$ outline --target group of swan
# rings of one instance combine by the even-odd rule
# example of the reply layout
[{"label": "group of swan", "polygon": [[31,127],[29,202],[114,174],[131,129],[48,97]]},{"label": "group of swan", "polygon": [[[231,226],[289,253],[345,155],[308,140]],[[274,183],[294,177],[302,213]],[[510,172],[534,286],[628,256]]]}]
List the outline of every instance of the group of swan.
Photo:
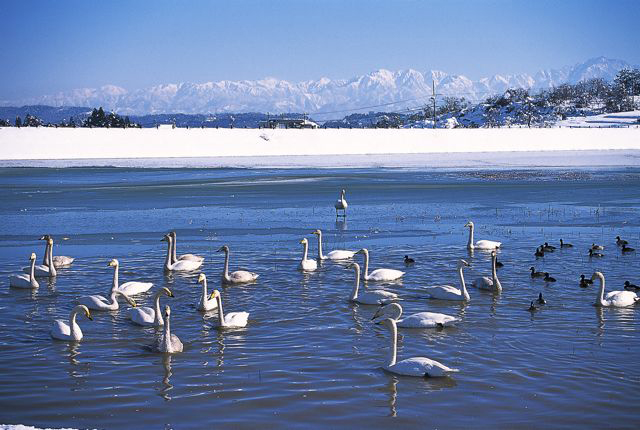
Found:
[{"label": "group of swan", "polygon": [[360,266],[356,263],[352,263],[347,267],[355,269],[355,284],[350,297],[350,301],[363,304],[369,304],[373,305],[378,304],[385,304],[398,298],[397,294],[382,290],[371,290],[360,293],[359,291],[360,279]]},{"label": "group of swan", "polygon": [[32,252],[29,261],[29,266],[22,268],[24,274],[10,275],[10,286],[16,288],[21,288],[32,289],[39,288],[39,284],[35,277],[44,277],[53,278],[57,276],[57,269],[67,267],[73,263],[74,258],[65,256],[53,256],[53,238],[49,235],[45,235],[39,238],[39,240],[45,240],[45,251],[42,265],[36,265],[36,254]]},{"label": "group of swan", "polygon": [[337,261],[342,260],[348,260],[353,258],[356,252],[348,250],[334,250],[325,255],[323,253],[322,231],[318,229],[311,233],[317,236],[318,252],[317,260],[308,258],[309,250],[309,241],[304,237],[300,242],[303,246],[303,253],[302,258],[298,266],[300,270],[307,271],[315,271],[318,267],[318,261],[327,260]]},{"label": "group of swan", "polygon": [[192,254],[186,254],[182,255],[178,258],[176,255],[176,233],[173,231],[164,236],[161,241],[167,241],[167,252],[164,264],[164,270],[172,272],[187,272],[194,271],[200,268],[204,261],[204,257]]}]

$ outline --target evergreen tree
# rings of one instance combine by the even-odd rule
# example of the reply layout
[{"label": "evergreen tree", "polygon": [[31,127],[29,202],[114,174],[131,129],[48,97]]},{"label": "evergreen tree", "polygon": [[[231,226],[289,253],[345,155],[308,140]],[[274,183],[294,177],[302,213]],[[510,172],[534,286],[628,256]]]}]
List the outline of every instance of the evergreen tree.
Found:
[{"label": "evergreen tree", "polygon": [[16,116],[15,125],[17,127],[21,127],[22,125],[22,121],[20,117],[21,116]]}]

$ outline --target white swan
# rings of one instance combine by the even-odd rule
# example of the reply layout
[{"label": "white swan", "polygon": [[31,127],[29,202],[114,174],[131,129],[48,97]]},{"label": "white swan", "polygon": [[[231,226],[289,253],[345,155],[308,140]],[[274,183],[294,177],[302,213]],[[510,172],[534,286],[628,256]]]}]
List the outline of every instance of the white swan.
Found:
[{"label": "white swan", "polygon": [[497,276],[496,265],[497,258],[496,256],[496,252],[492,250],[491,254],[492,268],[492,277],[483,276],[478,278],[474,281],[472,285],[477,288],[499,292],[503,291],[502,290],[501,284]]},{"label": "white swan", "polygon": [[322,231],[318,229],[311,233],[317,235],[318,241],[318,260],[342,260],[351,259],[355,255],[355,251],[343,250],[336,250],[330,251],[327,255],[323,255],[322,246]]},{"label": "white swan", "polygon": [[258,279],[259,275],[253,272],[242,270],[235,271],[230,274],[228,270],[229,266],[229,261],[230,251],[228,245],[224,245],[216,251],[218,252],[225,251],[225,260],[224,267],[222,275],[222,283],[235,284],[248,283],[256,281]]},{"label": "white swan", "polygon": [[458,372],[458,369],[454,369],[444,365],[437,361],[424,357],[415,357],[406,359],[396,362],[397,350],[397,328],[395,320],[388,318],[377,323],[388,327],[391,333],[391,348],[389,354],[388,364],[382,368],[388,371],[399,375],[423,377],[441,377],[448,376],[449,373]]},{"label": "white swan", "polygon": [[618,307],[625,307],[633,305],[640,300],[636,293],[631,291],[612,291],[604,295],[605,285],[605,280],[604,275],[600,272],[595,272],[592,277],[592,281],[596,279],[600,280],[600,286],[595,305],[597,306]]},{"label": "white swan", "polygon": [[348,268],[355,268],[355,282],[354,287],[351,293],[350,300],[352,302],[373,305],[385,304],[398,299],[398,295],[394,293],[381,290],[377,290],[365,291],[359,294],[360,272],[360,267],[357,263],[353,263],[348,266]]},{"label": "white swan", "polygon": [[12,275],[9,277],[10,287],[18,288],[33,289],[38,288],[39,284],[35,278],[34,269],[35,268],[36,254],[31,252],[30,259],[30,268],[28,276],[24,274]]},{"label": "white swan", "polygon": [[123,296],[128,303],[135,308],[136,306],[136,302],[125,294],[115,289],[111,289],[110,300],[100,295],[94,295],[81,297],[77,300],[81,304],[92,310],[114,311],[119,309],[119,304],[117,299],[118,295]]},{"label": "white swan", "polygon": [[214,290],[211,295],[211,298],[217,300],[218,315],[219,321],[217,326],[220,328],[241,328],[246,327],[248,322],[249,312],[232,312],[226,315],[224,314],[222,304],[221,296],[218,290]]},{"label": "white swan", "polygon": [[471,250],[475,249],[488,250],[499,248],[501,246],[501,242],[486,240],[480,240],[474,243],[474,224],[471,220],[463,227],[469,227],[469,237],[468,241],[467,248]]},{"label": "white swan", "polygon": [[403,312],[402,306],[397,303],[392,303],[385,306],[382,306],[377,310],[372,319],[373,321],[390,313],[389,317],[395,321],[398,327],[407,328],[442,328],[447,326],[453,325],[460,320],[455,317],[440,313],[426,312],[421,312],[409,315],[401,319],[400,318]]},{"label": "white swan", "polygon": [[[53,262],[55,268],[64,268],[70,266],[74,262],[75,258],[67,256],[53,256],[53,247],[49,248],[47,243],[45,249],[45,254],[43,258],[43,264],[48,266],[49,257],[49,253],[51,253]],[[38,240],[44,240],[48,241],[50,239],[54,239],[49,235],[44,235]]]},{"label": "white swan", "polygon": [[202,265],[204,261],[190,260],[179,260],[172,264],[173,253],[172,255],[172,246],[173,240],[171,235],[167,234],[160,240],[168,242],[168,246],[164,266],[164,270],[167,271],[185,272],[192,271],[199,269]]},{"label": "white swan", "polygon": [[402,277],[406,273],[399,270],[391,269],[378,269],[374,270],[370,273],[368,272],[369,264],[369,253],[367,249],[363,248],[356,252],[356,254],[364,254],[364,279],[368,281],[375,281],[379,282],[384,281],[391,281],[396,280]]},{"label": "white swan", "polygon": [[342,217],[346,217],[346,210],[348,206],[348,204],[345,197],[345,191],[343,188],[341,191],[340,197],[335,204],[336,213],[336,217],[340,216],[339,214],[339,210],[343,211]]},{"label": "white swan", "polygon": [[113,277],[113,281],[112,288],[121,293],[123,293],[127,296],[133,296],[147,291],[153,287],[153,283],[134,281],[129,281],[119,285],[119,261],[116,259],[112,259],[107,265],[115,268]]},{"label": "white swan", "polygon": [[307,271],[315,271],[317,268],[317,260],[308,259],[308,240],[304,237],[300,242],[303,246],[303,255],[298,267],[300,270]]},{"label": "white swan", "polygon": [[177,257],[177,236],[175,231],[171,231],[169,234],[172,239],[172,248],[173,246],[172,255],[172,259],[171,263],[175,263],[181,260],[190,260],[195,261],[204,262],[204,257],[193,254],[184,254]]},{"label": "white swan", "polygon": [[[38,277],[57,277],[57,271],[54,265],[53,265],[51,249],[53,245],[53,240],[50,238],[48,238],[46,247],[45,254],[48,255],[46,264],[33,266],[34,275]],[[23,267],[23,272],[27,273],[31,273],[31,266],[26,266],[28,267]]]},{"label": "white swan", "polygon": [[157,352],[168,353],[175,353],[183,351],[183,345],[177,335],[171,333],[170,324],[170,308],[167,304],[165,307],[165,321],[163,333],[158,339],[155,348]]},{"label": "white swan", "polygon": [[207,291],[207,281],[205,273],[201,273],[198,278],[198,283],[202,283],[202,294],[199,301],[197,305],[197,309],[201,311],[208,311],[217,308],[217,301],[213,298],[210,297]]},{"label": "white swan", "polygon": [[448,285],[427,287],[426,291],[431,299],[451,300],[456,301],[469,301],[470,297],[466,288],[463,273],[463,268],[470,265],[465,261],[459,260],[457,264],[457,268],[461,285],[461,289]]},{"label": "white swan", "polygon": [[164,294],[172,298],[174,297],[173,293],[167,287],[162,287],[156,292],[154,300],[155,308],[147,307],[137,307],[128,309],[128,315],[133,323],[143,326],[164,326],[164,321],[160,306],[160,297]]},{"label": "white swan", "polygon": [[85,305],[76,305],[70,314],[69,323],[68,323],[61,319],[54,320],[50,334],[52,338],[60,340],[73,341],[79,341],[83,338],[83,334],[79,326],[76,321],[77,314],[82,313],[90,320],[93,320],[89,310]]}]

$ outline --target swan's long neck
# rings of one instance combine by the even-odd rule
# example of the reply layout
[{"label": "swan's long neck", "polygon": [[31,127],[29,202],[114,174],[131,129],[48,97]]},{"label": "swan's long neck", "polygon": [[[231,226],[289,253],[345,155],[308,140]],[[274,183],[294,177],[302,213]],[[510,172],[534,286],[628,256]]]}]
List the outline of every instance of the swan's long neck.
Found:
[{"label": "swan's long neck", "polygon": [[[229,257],[230,251],[227,249],[225,249],[225,259],[223,275],[224,279],[228,281],[230,280],[228,271],[229,263]],[[206,280],[205,283],[206,285]]]},{"label": "swan's long neck", "polygon": [[390,325],[391,337],[391,348],[389,352],[389,356],[388,361],[389,362],[388,367],[392,366],[396,364],[397,348],[397,328],[395,321]]},{"label": "swan's long neck", "polygon": [[403,312],[402,308],[399,305],[393,304],[392,305],[391,304],[393,311],[392,319],[396,320],[397,322],[400,318]]},{"label": "swan's long neck", "polygon": [[52,277],[57,275],[57,271],[56,270],[53,261],[53,243],[49,243],[48,246],[49,249],[48,258],[49,276]]},{"label": "swan's long neck", "polygon": [[48,242],[46,242],[45,247],[45,252],[43,258],[42,264],[44,265],[48,265],[49,259],[49,252],[50,254],[49,246]]},{"label": "swan's long neck", "polygon": [[31,260],[30,271],[30,281],[32,284],[35,280],[35,266],[36,260],[34,259]]},{"label": "swan's long neck", "polygon": [[603,276],[599,277],[600,282],[600,286],[598,296],[597,295],[596,305],[604,306],[605,305],[604,301],[605,281]]},{"label": "swan's long neck", "polygon": [[467,291],[465,282],[463,274],[463,268],[461,267],[458,269],[461,286],[463,296],[465,301],[469,301],[470,297],[468,291]]},{"label": "swan's long neck", "polygon": [[302,261],[303,261],[307,260],[308,254],[308,242],[304,242],[303,245],[304,246],[303,250],[303,254]]},{"label": "swan's long neck", "polygon": [[165,270],[171,270],[172,265],[173,263],[171,262],[172,256],[172,240],[169,236],[167,239],[168,244],[167,247],[167,252],[164,265]]},{"label": "swan's long neck", "polygon": [[176,263],[177,259],[177,249],[176,251],[177,245],[177,237],[172,236],[172,252],[171,263],[174,264]]},{"label": "swan's long neck", "polygon": [[76,321],[78,310],[75,309],[71,312],[70,317],[70,335],[72,339],[78,339],[82,337],[82,333],[80,328]]},{"label": "swan's long neck", "polygon": [[502,288],[499,280],[497,276],[496,264],[497,260],[497,256],[493,255],[492,258],[492,277],[494,285],[494,287],[498,292],[502,291]]},{"label": "swan's long neck", "polygon": [[469,227],[469,234],[467,248],[469,249],[473,249],[474,247],[474,226],[472,225],[470,226]]},{"label": "swan's long neck", "polygon": [[171,338],[170,323],[170,315],[167,315],[166,320],[164,325],[163,340],[165,352],[172,352]]},{"label": "swan's long neck", "polygon": [[112,284],[112,288],[111,290],[112,292],[116,290],[119,286],[119,278],[118,280],[119,274],[118,275],[119,270],[119,266],[117,263],[114,267],[114,272]]},{"label": "swan's long neck", "polygon": [[154,324],[155,325],[157,326],[164,325],[164,322],[160,306],[160,295],[161,297],[162,293],[160,290],[157,294],[156,292],[154,307],[155,307]]},{"label": "swan's long neck", "polygon": [[218,315],[220,322],[220,326],[226,326],[226,324],[224,318],[224,314],[222,304],[221,296],[219,295],[217,295],[216,300],[217,300],[218,308]]},{"label": "swan's long neck", "polygon": [[369,256],[368,252],[365,252],[364,255],[364,279],[367,279],[369,275],[368,276],[369,260]]},{"label": "swan's long neck", "polygon": [[351,298],[351,300],[356,300],[358,295],[360,278],[360,271],[359,267],[355,267],[355,282],[354,287],[352,291]]},{"label": "swan's long neck", "polygon": [[117,309],[119,307],[117,299],[117,291],[112,289],[110,297],[111,302],[110,305],[115,305]]},{"label": "swan's long neck", "polygon": [[318,233],[318,258],[321,260],[325,259],[324,258],[322,248],[322,233]]}]

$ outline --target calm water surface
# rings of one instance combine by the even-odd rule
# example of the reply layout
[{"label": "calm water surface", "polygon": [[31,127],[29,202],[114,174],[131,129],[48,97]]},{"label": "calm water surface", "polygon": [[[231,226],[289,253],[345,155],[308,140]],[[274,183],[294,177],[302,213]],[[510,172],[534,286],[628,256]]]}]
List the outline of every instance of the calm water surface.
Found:
[{"label": "calm water surface", "polygon": [[[577,281],[581,273],[605,272],[608,289],[620,289],[625,280],[640,284],[640,264],[637,253],[622,255],[614,243],[619,234],[640,248],[640,170],[460,171],[385,169],[250,170],[246,169],[135,169],[98,168],[38,169],[0,169],[0,423],[101,428],[200,428],[212,425],[247,429],[259,423],[301,428],[314,424],[337,427],[409,425],[422,428],[496,427],[637,428],[640,424],[639,309],[599,309],[593,306],[597,288],[580,289]],[[324,229],[325,250],[369,248],[373,267],[402,268],[405,253],[418,260],[401,282],[383,287],[402,296],[405,313],[431,310],[461,317],[459,326],[442,330],[400,330],[398,359],[424,355],[461,370],[453,378],[427,379],[395,376],[382,371],[390,341],[386,330],[369,322],[377,307],[350,304],[347,300],[354,274],[342,264],[324,262],[316,273],[304,274],[296,270],[301,238],[308,237],[316,251],[313,229]],[[79,319],[85,338],[81,343],[54,342],[48,335],[53,318],[66,318],[78,296],[108,293],[113,270],[106,265],[112,257],[121,260],[120,281],[143,280],[171,288],[177,297],[162,301],[172,306],[172,328],[185,344],[185,353],[168,356],[151,353],[144,347],[153,343],[155,329],[133,326],[124,312],[94,312],[94,322]],[[224,256],[215,252],[223,243],[231,246],[231,268],[244,267],[262,275],[255,285],[221,288],[226,311],[250,311],[250,323],[245,329],[220,332],[211,326],[218,316],[198,312],[195,308],[201,289],[196,285],[197,273],[165,276],[161,270],[166,246],[160,239],[170,229],[178,230],[178,252],[203,254],[210,287],[218,287]],[[455,261],[463,257],[473,265],[465,272],[468,282],[490,270],[489,254],[465,251],[468,218],[476,223],[476,238],[502,240],[500,279],[504,290],[499,296],[470,288],[471,302],[466,305],[425,299],[424,286],[446,283],[457,285]],[[42,258],[44,246],[37,238],[46,232],[56,236],[56,253],[77,257],[73,266],[32,292],[8,288],[8,276],[26,265],[33,250]],[[560,237],[576,246],[535,260],[533,248],[544,240],[557,245]],[[333,203],[344,186],[350,206],[346,222],[336,222]],[[554,285],[530,279],[527,269],[532,265],[558,278]],[[605,258],[590,260],[586,254],[591,242],[605,244]],[[534,314],[526,309],[540,291],[549,303]],[[141,305],[151,305],[151,292],[135,297]]]}]

